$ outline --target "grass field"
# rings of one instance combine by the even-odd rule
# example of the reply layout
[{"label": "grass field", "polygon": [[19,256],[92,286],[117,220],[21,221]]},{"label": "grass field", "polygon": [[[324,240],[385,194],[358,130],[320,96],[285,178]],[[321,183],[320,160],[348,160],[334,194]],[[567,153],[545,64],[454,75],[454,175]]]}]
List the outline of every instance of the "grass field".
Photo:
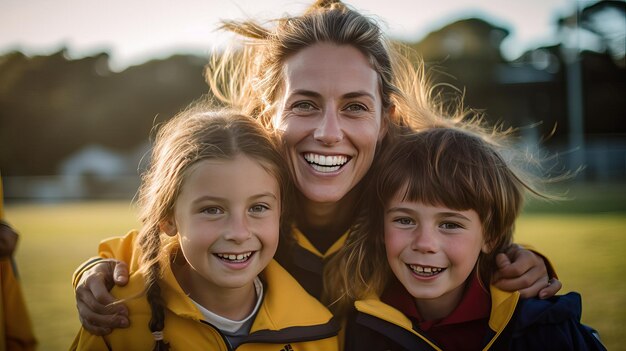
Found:
[{"label": "grass field", "polygon": [[[106,237],[124,234],[127,230],[138,227],[134,212],[128,201],[54,204],[9,204],[6,209],[6,216],[19,231],[21,236],[16,258],[20,272],[24,291],[40,345],[40,350],[67,350],[79,326],[71,282],[72,271],[88,257],[95,255],[98,242]],[[626,321],[626,253],[626,215],[622,188],[597,201],[599,207],[587,207],[585,211],[566,211],[552,207],[528,210],[518,222],[516,242],[530,244],[551,259],[564,285],[562,292],[574,290],[583,294],[583,321],[599,330],[602,338],[609,350],[624,349]],[[591,191],[589,196],[598,197],[598,192]],[[613,201],[613,205],[607,205],[607,201]]]}]

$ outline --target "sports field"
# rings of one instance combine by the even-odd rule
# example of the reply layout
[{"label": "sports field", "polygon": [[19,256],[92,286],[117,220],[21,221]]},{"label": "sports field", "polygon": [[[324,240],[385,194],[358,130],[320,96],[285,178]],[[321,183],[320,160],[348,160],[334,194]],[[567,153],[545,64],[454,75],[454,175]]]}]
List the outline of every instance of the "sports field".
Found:
[{"label": "sports field", "polygon": [[[625,187],[616,187],[602,191],[591,189],[565,207],[552,205],[534,205],[518,220],[516,242],[530,244],[551,259],[564,285],[562,292],[574,290],[583,294],[583,321],[597,329],[609,350],[624,349],[626,321],[626,211]],[[66,350],[71,343],[79,327],[71,282],[72,271],[85,259],[96,254],[97,245],[100,240],[110,236],[123,234],[129,229],[139,227],[129,201],[51,204],[7,204],[6,218],[17,228],[21,235],[16,258],[31,316],[34,321],[36,334],[40,342],[39,350]]]}]

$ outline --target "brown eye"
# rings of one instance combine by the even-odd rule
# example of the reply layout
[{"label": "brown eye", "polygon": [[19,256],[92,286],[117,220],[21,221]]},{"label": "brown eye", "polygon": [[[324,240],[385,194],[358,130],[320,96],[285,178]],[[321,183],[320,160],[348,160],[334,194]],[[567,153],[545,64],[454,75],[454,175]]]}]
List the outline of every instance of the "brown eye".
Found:
[{"label": "brown eye", "polygon": [[415,223],[411,218],[406,217],[403,217],[395,219],[394,218],[393,222],[406,226],[411,225]]},{"label": "brown eye", "polygon": [[440,223],[440,228],[447,230],[452,230],[462,228],[464,227],[458,224],[459,223],[449,222],[445,222],[441,224]]}]

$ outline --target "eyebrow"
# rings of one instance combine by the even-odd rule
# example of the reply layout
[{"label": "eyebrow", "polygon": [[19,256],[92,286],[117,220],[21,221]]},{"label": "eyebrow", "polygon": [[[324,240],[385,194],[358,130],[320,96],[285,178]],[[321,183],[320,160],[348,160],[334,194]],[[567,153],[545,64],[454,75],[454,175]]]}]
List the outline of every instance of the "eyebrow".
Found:
[{"label": "eyebrow", "polygon": [[[225,199],[225,198],[206,195],[195,199],[191,202],[194,204],[199,203],[203,201],[215,201],[217,202],[226,200]],[[274,193],[268,192],[264,192],[266,193],[262,193],[254,195],[248,198],[251,200],[256,200],[265,197],[269,197],[278,200],[278,198]]]},{"label": "eyebrow", "polygon": [[437,214],[438,216],[447,218],[452,217],[453,217],[469,221],[471,220],[467,217],[457,212],[441,212]]},{"label": "eyebrow", "polygon": [[[469,221],[471,220],[467,217],[457,212],[437,212],[436,215],[438,217],[450,218],[451,217],[457,218]],[[411,208],[403,207],[393,207],[384,212],[386,213],[399,212],[408,213],[412,213],[416,212],[410,209]]]},{"label": "eyebrow", "polygon": [[[313,98],[320,98],[323,96],[319,93],[314,91],[303,89],[296,89],[290,92],[290,97],[294,95],[301,95]],[[366,91],[360,90],[359,91],[351,92],[345,94],[340,97],[346,99],[364,97],[362,96],[368,97],[373,100],[375,100],[375,96]]]}]

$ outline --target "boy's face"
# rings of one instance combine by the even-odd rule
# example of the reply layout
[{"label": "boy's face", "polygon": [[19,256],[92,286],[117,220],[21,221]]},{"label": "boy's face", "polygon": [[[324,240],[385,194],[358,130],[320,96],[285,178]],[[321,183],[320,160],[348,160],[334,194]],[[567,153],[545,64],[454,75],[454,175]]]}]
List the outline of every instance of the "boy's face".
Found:
[{"label": "boy's face", "polygon": [[451,312],[458,304],[463,294],[464,284],[474,268],[481,250],[486,250],[482,233],[482,226],[478,214],[473,210],[460,211],[438,206],[432,206],[417,202],[410,202],[403,199],[404,192],[400,191],[390,201],[385,209],[384,220],[384,238],[388,262],[394,274],[416,300],[418,308],[423,317],[427,318],[421,307],[434,307]]},{"label": "boy's face", "polygon": [[252,288],[253,280],[268,264],[276,252],[279,237],[280,197],[279,186],[274,176],[267,172],[258,162],[243,155],[239,155],[231,160],[207,160],[201,161],[189,169],[175,204],[174,219],[168,222],[166,233],[172,235],[178,234],[181,250],[187,262],[180,270],[196,291],[188,292],[200,296],[212,296],[216,293],[242,288]]}]

